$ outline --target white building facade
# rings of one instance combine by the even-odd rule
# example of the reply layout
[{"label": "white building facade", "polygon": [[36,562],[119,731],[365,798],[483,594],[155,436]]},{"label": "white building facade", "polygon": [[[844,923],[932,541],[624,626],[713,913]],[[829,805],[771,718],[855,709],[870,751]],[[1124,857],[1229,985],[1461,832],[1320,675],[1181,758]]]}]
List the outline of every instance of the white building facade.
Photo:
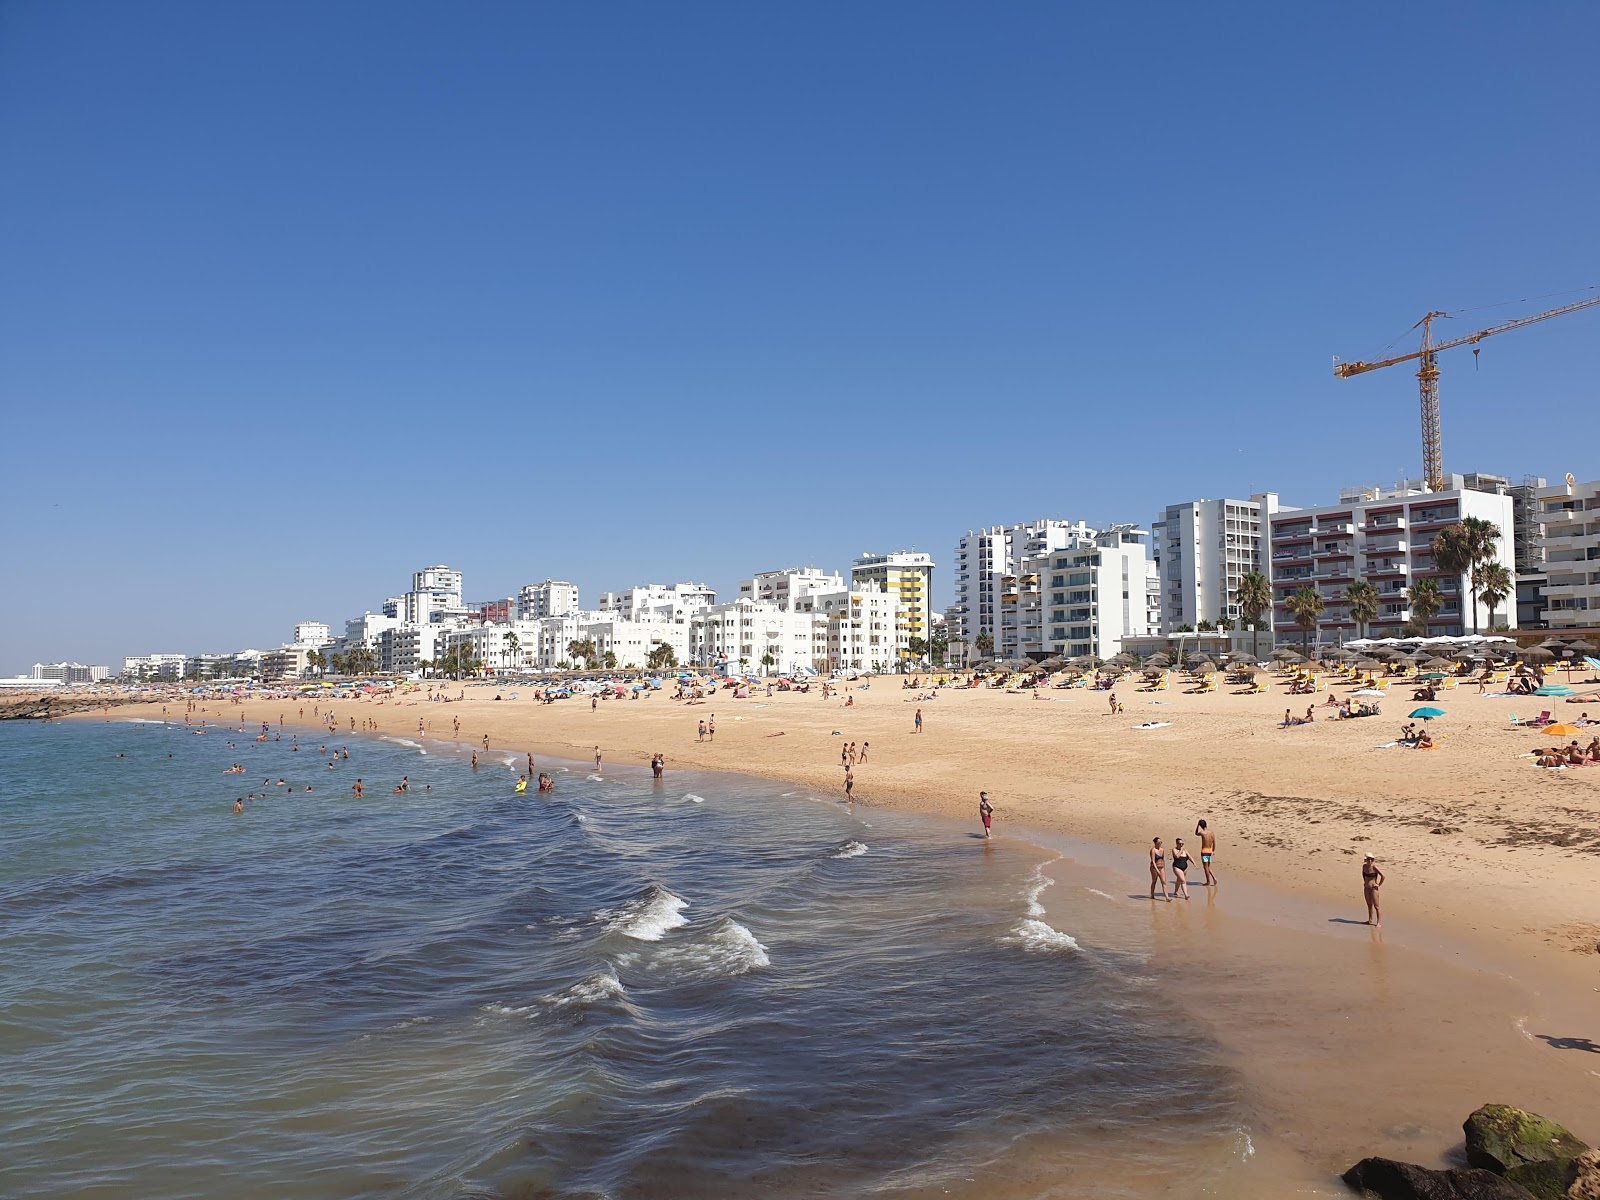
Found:
[{"label": "white building facade", "polygon": [[[1280,512],[1269,519],[1271,575],[1274,603],[1274,628],[1279,644],[1297,644],[1302,636],[1316,644],[1336,644],[1360,636],[1348,602],[1348,587],[1359,578],[1372,583],[1378,592],[1378,615],[1366,632],[1373,637],[1400,636],[1411,619],[1410,588],[1424,578],[1433,580],[1441,598],[1440,610],[1427,621],[1429,636],[1457,636],[1474,631],[1470,599],[1462,578],[1440,570],[1433,561],[1432,538],[1469,515],[1490,521],[1501,530],[1494,559],[1513,570],[1512,505],[1510,495],[1458,487],[1433,494],[1416,480],[1388,489],[1348,489],[1336,504]],[[1289,597],[1307,585],[1321,594],[1325,608],[1313,631],[1303,631],[1288,608]],[[1514,604],[1505,608],[1507,624],[1516,625]],[[1486,625],[1487,611],[1480,603],[1476,627]]]},{"label": "white building facade", "polygon": [[801,606],[825,622],[818,630],[826,640],[826,663],[830,669],[881,673],[897,670],[908,655],[909,635],[905,626],[904,611],[896,594],[875,589],[851,589],[807,595],[800,602]]},{"label": "white building facade", "polygon": [[987,636],[997,650],[1001,644],[1000,631],[1001,599],[1005,579],[1021,574],[1025,558],[1065,546],[1076,539],[1094,536],[1095,531],[1084,523],[1052,519],[969,531],[958,543],[956,553],[956,602],[945,612],[951,641],[963,644],[957,657],[972,663],[985,656],[978,649],[978,638]]},{"label": "white building facade", "polygon": [[564,581],[547,580],[540,583],[527,584],[520,589],[517,597],[516,614],[518,620],[538,620],[550,617],[564,617],[579,611],[579,591],[575,584]]},{"label": "white building facade", "polygon": [[[825,671],[828,667],[828,621],[825,615],[780,608],[775,604],[744,598],[698,611],[690,620],[691,662],[708,667],[724,665],[731,670],[785,674],[808,671]],[[770,657],[770,667],[762,661]]]},{"label": "white building facade", "polygon": [[772,604],[785,611],[792,610],[807,596],[846,590],[846,584],[842,576],[834,572],[826,572],[814,567],[805,567],[764,572],[740,583],[740,598]]},{"label": "white building facade", "polygon": [[1277,493],[1260,493],[1248,499],[1202,499],[1167,506],[1153,527],[1155,560],[1159,563],[1161,611],[1159,632],[1172,632],[1184,626],[1194,630],[1202,621],[1235,623],[1242,618],[1236,596],[1243,576],[1254,571],[1271,578],[1266,552],[1271,517],[1281,510]]},{"label": "white building facade", "polygon": [[1003,577],[1000,595],[1001,614],[994,656],[1003,659],[1057,655],[1068,658],[1092,654],[1106,659],[1120,652],[1123,638],[1148,637],[1159,623],[1156,563],[1149,557],[1151,533],[1128,523],[1073,536],[1067,544],[1025,556],[1017,573]]},{"label": "white building facade", "polygon": [[1541,510],[1542,538],[1545,580],[1543,587],[1543,619],[1552,632],[1593,627],[1600,622],[1600,481],[1579,483],[1569,475],[1567,483],[1538,489],[1536,496]]},{"label": "white building facade", "polygon": [[326,623],[311,621],[297,623],[294,628],[293,644],[316,648],[328,645],[332,640],[329,627]]},{"label": "white building facade", "polygon": [[930,555],[920,552],[898,551],[884,554],[866,553],[854,561],[851,574],[851,586],[853,590],[886,592],[894,596],[899,604],[906,636],[926,641],[932,636],[933,616],[931,605],[934,562]]}]

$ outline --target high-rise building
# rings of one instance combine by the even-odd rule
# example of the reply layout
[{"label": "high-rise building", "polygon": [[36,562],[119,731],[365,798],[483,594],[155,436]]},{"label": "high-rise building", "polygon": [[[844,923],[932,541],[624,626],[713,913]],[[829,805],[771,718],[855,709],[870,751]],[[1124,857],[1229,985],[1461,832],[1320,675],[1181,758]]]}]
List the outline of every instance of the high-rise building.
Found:
[{"label": "high-rise building", "polygon": [[310,621],[296,623],[294,633],[293,644],[313,648],[317,648],[331,643],[330,628],[326,623]]},{"label": "high-rise building", "polygon": [[579,590],[572,582],[548,580],[541,583],[529,584],[520,589],[517,599],[517,620],[537,620],[549,617],[563,617],[579,611]]},{"label": "high-rise building", "polygon": [[1268,530],[1264,526],[1281,508],[1276,493],[1259,493],[1248,499],[1201,499],[1167,506],[1153,527],[1155,557],[1160,569],[1161,632],[1197,628],[1202,621],[1233,623],[1242,617],[1236,598],[1241,579],[1252,571],[1270,575],[1264,551]]},{"label": "high-rise building", "polygon": [[607,592],[600,596],[598,607],[601,612],[614,614],[629,620],[641,620],[652,618],[684,619],[698,609],[716,604],[716,593],[706,585],[686,582],[671,585],[647,584],[639,585],[622,592]]},{"label": "high-rise building", "polygon": [[1570,473],[1563,484],[1541,488],[1536,492],[1541,511],[1543,566],[1545,574],[1542,617],[1549,630],[1558,631],[1592,627],[1600,621],[1600,480],[1580,484]]},{"label": "high-rise building", "polygon": [[830,573],[814,567],[799,567],[760,573],[740,583],[740,598],[770,603],[785,611],[795,608],[800,600],[809,595],[846,590],[844,578],[836,572]]},{"label": "high-rise building", "polygon": [[900,606],[906,638],[929,639],[932,631],[932,578],[935,565],[930,555],[920,552],[898,551],[884,554],[865,553],[854,561],[851,574],[851,589],[886,592],[896,597]]},{"label": "high-rise building", "polygon": [[[1470,515],[1489,520],[1501,530],[1494,557],[1510,569],[1514,563],[1512,498],[1503,492],[1480,491],[1463,485],[1466,479],[1487,483],[1498,477],[1454,475],[1449,490],[1430,493],[1422,481],[1404,481],[1392,489],[1346,489],[1336,504],[1282,511],[1270,519],[1270,552],[1275,612],[1274,627],[1281,643],[1293,644],[1301,628],[1287,605],[1291,596],[1302,587],[1313,586],[1323,598],[1324,610],[1308,637],[1325,645],[1359,636],[1348,598],[1348,587],[1359,578],[1371,582],[1378,591],[1378,615],[1366,632],[1373,637],[1400,636],[1414,615],[1410,590],[1421,579],[1433,580],[1440,600],[1439,610],[1425,621],[1429,634],[1458,636],[1484,626],[1488,615],[1481,604],[1475,618],[1462,578],[1436,567],[1431,542],[1436,534]],[[1503,614],[1514,627],[1515,611],[1509,607]]]},{"label": "high-rise building", "polygon": [[1149,636],[1156,613],[1156,565],[1149,555],[1150,533],[1128,523],[1072,536],[1065,544],[1024,556],[1016,572],[1001,579],[999,630],[993,656],[1003,659],[1056,655],[1068,658],[1092,654],[1106,659],[1120,652],[1123,638]]},{"label": "high-rise building", "polygon": [[1066,546],[1075,539],[1092,538],[1095,532],[1083,522],[1070,523],[1063,520],[1042,520],[1028,523],[970,531],[959,541],[956,553],[956,602],[946,612],[950,640],[963,644],[963,661],[973,661],[986,656],[978,650],[978,638],[987,636],[996,648],[1000,647],[1000,611],[1003,580],[1021,574],[1023,560],[1032,555]]}]

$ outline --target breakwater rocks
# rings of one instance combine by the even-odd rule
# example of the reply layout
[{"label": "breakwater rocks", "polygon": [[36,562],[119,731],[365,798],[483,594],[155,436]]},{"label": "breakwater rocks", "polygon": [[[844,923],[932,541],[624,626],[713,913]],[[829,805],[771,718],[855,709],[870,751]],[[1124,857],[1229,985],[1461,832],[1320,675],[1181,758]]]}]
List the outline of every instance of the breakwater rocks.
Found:
[{"label": "breakwater rocks", "polygon": [[65,694],[35,693],[22,696],[0,700],[0,720],[47,720],[81,712],[93,711],[138,702],[132,698],[116,696],[77,696]]},{"label": "breakwater rocks", "polygon": [[1539,1115],[1506,1105],[1486,1104],[1471,1114],[1463,1124],[1468,1169],[1433,1170],[1384,1158],[1366,1158],[1345,1172],[1342,1179],[1360,1196],[1390,1200],[1600,1200],[1600,1151],[1593,1150],[1563,1127]]}]

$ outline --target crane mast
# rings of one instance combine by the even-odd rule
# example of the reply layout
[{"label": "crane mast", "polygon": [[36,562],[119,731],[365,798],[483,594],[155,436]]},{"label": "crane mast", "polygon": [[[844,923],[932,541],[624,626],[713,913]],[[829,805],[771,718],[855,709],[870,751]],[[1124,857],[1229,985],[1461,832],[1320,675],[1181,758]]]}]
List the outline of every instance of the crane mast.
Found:
[{"label": "crane mast", "polygon": [[1429,488],[1435,492],[1444,490],[1441,417],[1438,381],[1440,372],[1437,363],[1437,353],[1465,344],[1475,344],[1488,337],[1600,304],[1600,295],[1588,298],[1541,313],[1513,320],[1440,343],[1433,341],[1432,326],[1435,319],[1449,317],[1448,313],[1437,311],[1427,313],[1413,328],[1421,330],[1421,345],[1419,351],[1370,363],[1360,361],[1335,363],[1334,372],[1337,378],[1346,378],[1405,362],[1419,360],[1417,378],[1419,383],[1424,472]]}]

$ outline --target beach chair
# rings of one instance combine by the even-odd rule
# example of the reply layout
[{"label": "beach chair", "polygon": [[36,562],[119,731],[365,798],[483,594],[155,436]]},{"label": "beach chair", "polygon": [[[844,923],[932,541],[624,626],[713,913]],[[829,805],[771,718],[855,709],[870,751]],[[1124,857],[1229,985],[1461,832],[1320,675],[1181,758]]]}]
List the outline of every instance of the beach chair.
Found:
[{"label": "beach chair", "polygon": [[1541,726],[1552,723],[1552,715],[1551,710],[1542,710],[1537,718],[1527,723],[1534,726]]}]

